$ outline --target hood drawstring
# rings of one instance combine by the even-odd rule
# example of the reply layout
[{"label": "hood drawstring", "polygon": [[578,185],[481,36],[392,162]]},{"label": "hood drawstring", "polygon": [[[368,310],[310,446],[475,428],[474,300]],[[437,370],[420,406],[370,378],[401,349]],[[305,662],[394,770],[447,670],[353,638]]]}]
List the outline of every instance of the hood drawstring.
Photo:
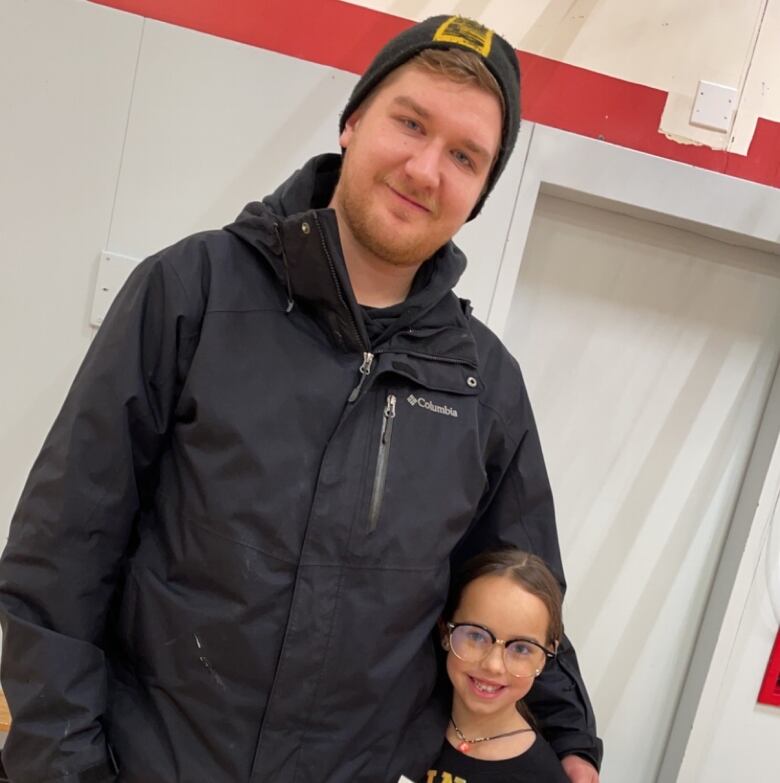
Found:
[{"label": "hood drawstring", "polygon": [[289,314],[292,310],[295,303],[293,295],[289,271],[288,261],[284,245],[278,223],[274,222],[274,228],[275,234],[280,246],[282,259],[283,261],[288,300],[286,312]]}]

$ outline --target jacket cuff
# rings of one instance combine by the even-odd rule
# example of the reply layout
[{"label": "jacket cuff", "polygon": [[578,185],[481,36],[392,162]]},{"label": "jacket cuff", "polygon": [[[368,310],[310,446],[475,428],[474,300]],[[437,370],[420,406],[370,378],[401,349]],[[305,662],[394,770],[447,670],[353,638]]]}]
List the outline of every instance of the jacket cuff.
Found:
[{"label": "jacket cuff", "polygon": [[589,762],[599,771],[603,752],[603,743],[596,737],[594,746],[594,736],[584,733],[569,733],[547,740],[560,760],[569,755],[577,755]]}]

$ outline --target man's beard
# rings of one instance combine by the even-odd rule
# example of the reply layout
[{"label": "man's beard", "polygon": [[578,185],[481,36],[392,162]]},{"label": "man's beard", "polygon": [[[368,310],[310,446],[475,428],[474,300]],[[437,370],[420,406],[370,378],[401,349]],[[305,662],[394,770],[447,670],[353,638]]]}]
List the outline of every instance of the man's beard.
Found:
[{"label": "man's beard", "polygon": [[430,235],[420,235],[410,227],[409,232],[394,232],[388,224],[372,218],[371,210],[368,199],[352,188],[348,180],[341,183],[339,195],[342,216],[356,242],[378,258],[394,266],[418,266],[428,259],[441,245],[431,241]]}]

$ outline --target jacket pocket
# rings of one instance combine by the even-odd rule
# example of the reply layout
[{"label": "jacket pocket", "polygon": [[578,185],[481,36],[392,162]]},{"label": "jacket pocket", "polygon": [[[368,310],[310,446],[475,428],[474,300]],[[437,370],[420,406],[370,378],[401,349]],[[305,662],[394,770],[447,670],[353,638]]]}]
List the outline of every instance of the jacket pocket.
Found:
[{"label": "jacket pocket", "polygon": [[396,397],[392,392],[388,392],[384,409],[377,453],[377,458],[368,515],[368,534],[374,533],[377,527],[385,491],[394,420],[396,415]]}]

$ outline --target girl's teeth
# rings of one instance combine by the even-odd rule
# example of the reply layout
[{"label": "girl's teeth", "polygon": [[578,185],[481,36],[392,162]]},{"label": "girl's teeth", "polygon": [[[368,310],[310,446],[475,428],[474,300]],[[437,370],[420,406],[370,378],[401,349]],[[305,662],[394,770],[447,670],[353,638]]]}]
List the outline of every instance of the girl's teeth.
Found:
[{"label": "girl's teeth", "polygon": [[501,686],[489,686],[478,681],[474,679],[474,683],[477,689],[485,692],[492,693],[496,692]]}]

